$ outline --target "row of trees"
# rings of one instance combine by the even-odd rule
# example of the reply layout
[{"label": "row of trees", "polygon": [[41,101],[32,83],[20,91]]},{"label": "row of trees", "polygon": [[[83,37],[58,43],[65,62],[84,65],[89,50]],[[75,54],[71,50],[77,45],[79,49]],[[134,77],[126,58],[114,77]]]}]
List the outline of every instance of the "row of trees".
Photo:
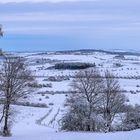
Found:
[{"label": "row of trees", "polygon": [[[104,76],[101,76],[101,75],[98,70],[94,68],[94,69],[86,71],[80,71],[76,76],[71,85],[73,90],[77,92],[76,93],[69,96],[66,102],[68,106],[68,110],[62,119],[62,128],[63,130],[74,131],[102,131],[106,132],[113,131],[114,127],[113,123],[116,118],[118,115],[122,115],[124,122],[126,123],[128,119],[129,114],[125,112],[129,111],[128,110],[128,107],[126,103],[127,99],[124,94],[120,93],[121,89],[118,80],[114,78],[114,75],[108,71],[105,71]],[[118,127],[123,126],[122,121]],[[129,125],[131,121],[130,119],[129,123]],[[101,77],[105,77],[104,79]]]},{"label": "row of trees", "polygon": [[95,67],[95,64],[87,63],[81,63],[78,62],[74,63],[59,63],[55,64],[54,68],[57,69],[62,69],[66,70],[65,69],[75,70],[79,69],[77,70],[82,69],[86,69],[91,67]]}]

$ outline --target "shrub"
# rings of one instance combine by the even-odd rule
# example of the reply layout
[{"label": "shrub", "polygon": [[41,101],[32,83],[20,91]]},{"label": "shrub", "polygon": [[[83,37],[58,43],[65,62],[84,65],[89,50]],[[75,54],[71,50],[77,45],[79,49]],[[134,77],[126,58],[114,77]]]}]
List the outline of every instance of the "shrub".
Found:
[{"label": "shrub", "polygon": [[55,104],[53,103],[49,103],[50,106],[53,106]]},{"label": "shrub", "polygon": [[134,107],[130,107],[132,108],[128,110],[125,115],[125,119],[123,121],[123,130],[127,131],[136,129],[140,128],[140,106],[136,106]]}]

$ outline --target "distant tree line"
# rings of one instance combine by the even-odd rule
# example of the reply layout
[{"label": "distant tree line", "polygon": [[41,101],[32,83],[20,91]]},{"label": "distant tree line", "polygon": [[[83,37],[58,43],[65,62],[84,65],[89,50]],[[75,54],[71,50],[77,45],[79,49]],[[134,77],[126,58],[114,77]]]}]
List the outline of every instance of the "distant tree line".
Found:
[{"label": "distant tree line", "polygon": [[75,63],[59,63],[55,64],[54,68],[57,69],[68,69],[73,70],[80,69],[84,69],[92,67],[95,67],[95,62],[94,64],[88,63],[81,63],[77,62]]},{"label": "distant tree line", "polygon": [[90,54],[96,52],[108,54],[115,55],[124,55],[125,57],[125,55],[140,56],[140,53],[139,52],[135,52],[127,51],[126,52],[122,51],[123,52],[119,51],[121,52],[115,51],[109,51],[98,49],[100,50],[94,49],[82,49],[80,50],[75,50],[61,51],[57,51],[56,54],[73,54],[79,52],[77,53],[86,54]]}]

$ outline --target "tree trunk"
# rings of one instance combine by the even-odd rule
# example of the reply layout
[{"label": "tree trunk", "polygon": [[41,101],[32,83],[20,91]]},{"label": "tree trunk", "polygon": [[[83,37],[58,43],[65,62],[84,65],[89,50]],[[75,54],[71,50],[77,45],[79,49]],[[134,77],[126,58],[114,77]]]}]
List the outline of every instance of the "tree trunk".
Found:
[{"label": "tree trunk", "polygon": [[4,117],[5,113],[5,104],[3,107],[2,115],[0,119],[0,123],[1,123]]},{"label": "tree trunk", "polygon": [[8,126],[8,121],[9,115],[10,105],[8,105],[10,104],[6,105],[6,110],[5,115],[4,122],[3,135],[5,136],[9,136],[10,134],[10,132]]},{"label": "tree trunk", "polygon": [[93,121],[92,114],[92,104],[90,102],[89,110],[89,114],[88,118],[89,120],[89,124],[87,128],[88,128],[88,131],[95,131],[95,122]]},{"label": "tree trunk", "polygon": [[104,117],[105,117],[106,122],[105,123],[105,133],[107,133],[111,131],[111,117],[110,112],[107,108],[107,112],[106,112]]}]

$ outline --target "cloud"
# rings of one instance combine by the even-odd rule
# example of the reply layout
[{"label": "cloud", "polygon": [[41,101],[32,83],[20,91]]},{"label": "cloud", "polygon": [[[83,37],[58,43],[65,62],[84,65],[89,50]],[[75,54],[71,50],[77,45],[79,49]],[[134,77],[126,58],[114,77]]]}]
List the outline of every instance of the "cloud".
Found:
[{"label": "cloud", "polygon": [[[0,22],[3,26],[4,31],[6,35],[11,35],[16,36],[20,35],[29,36],[39,35],[50,36],[55,36],[59,37],[60,36],[78,39],[82,42],[83,40],[87,43],[88,42],[93,44],[101,39],[105,42],[107,41],[110,42],[117,42],[116,45],[124,39],[126,43],[131,41],[132,42],[139,42],[134,40],[140,37],[140,0],[115,0],[117,1],[109,0],[73,0],[65,1],[67,0],[59,1],[46,0],[46,1],[42,3],[41,0],[36,1],[39,3],[27,2],[22,3],[18,0],[18,3],[2,3],[1,4],[2,0],[0,0]],[[10,2],[9,0],[4,2]]]},{"label": "cloud", "polygon": [[1,22],[19,22],[24,21],[31,22],[38,21],[42,22],[49,21],[58,22],[56,21],[69,22],[73,22],[71,21],[75,22],[79,21],[80,22],[85,21],[89,22],[87,21],[112,21],[112,20],[116,21],[120,20],[122,21],[131,19],[133,17],[123,16],[115,16],[107,14],[81,14],[77,13],[79,14],[73,14],[75,15],[67,13],[65,14],[66,13],[58,14],[60,13],[56,14],[56,13],[49,14],[46,12],[38,13],[34,12],[33,14],[33,12],[31,13],[15,14],[6,14],[4,15],[0,14]]},{"label": "cloud", "polygon": [[[29,2],[37,3],[44,2],[58,3],[61,2],[69,2],[82,1],[88,1],[86,0],[0,0],[0,3],[16,3]],[[95,1],[93,0],[92,0],[90,1]],[[91,0],[87,0],[89,1]]]},{"label": "cloud", "polygon": [[50,4],[52,3],[28,3],[4,4],[0,4],[0,21],[2,25],[3,23],[4,30],[6,34],[10,33],[11,34],[38,34],[65,34],[70,34],[75,35],[78,31],[81,35],[84,34],[94,35],[96,33],[101,34],[106,34],[106,32],[114,34],[119,32],[128,31],[132,32],[133,30],[138,29],[139,31],[139,25],[132,27],[133,23],[140,23],[140,17],[139,13],[140,11],[137,7],[137,5],[131,7],[128,0],[128,4],[122,5],[125,3],[112,2],[109,0],[98,0],[96,1],[84,1],[64,3]]}]

